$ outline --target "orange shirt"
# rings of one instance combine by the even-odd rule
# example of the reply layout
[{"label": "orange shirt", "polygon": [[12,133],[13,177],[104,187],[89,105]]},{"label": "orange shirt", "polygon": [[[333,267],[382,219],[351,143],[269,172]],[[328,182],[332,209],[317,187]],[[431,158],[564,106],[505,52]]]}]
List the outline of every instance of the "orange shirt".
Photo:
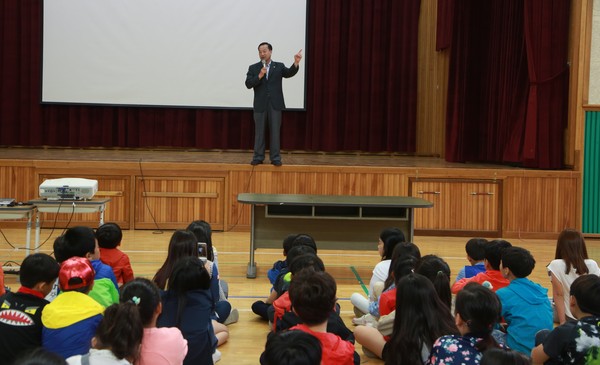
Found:
[{"label": "orange shirt", "polygon": [[100,260],[105,264],[111,266],[116,277],[117,281],[120,285],[124,284],[134,279],[134,276],[128,255],[116,248],[112,249],[100,248]]},{"label": "orange shirt", "polygon": [[509,280],[503,277],[499,270],[487,270],[487,271],[480,273],[473,277],[469,278],[465,278],[458,281],[453,284],[451,290],[452,294],[457,294],[462,288],[470,282],[475,282],[483,285],[484,281],[488,281],[492,286],[491,290],[495,292],[497,290],[504,287],[508,286]]}]

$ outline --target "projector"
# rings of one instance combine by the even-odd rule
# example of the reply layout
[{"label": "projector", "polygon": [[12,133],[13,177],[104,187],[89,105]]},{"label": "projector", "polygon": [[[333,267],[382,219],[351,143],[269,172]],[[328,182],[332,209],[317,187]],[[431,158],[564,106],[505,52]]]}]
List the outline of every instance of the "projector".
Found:
[{"label": "projector", "polygon": [[60,178],[58,179],[53,179],[45,180],[39,187],[39,194],[41,198],[45,198],[51,200],[65,199],[74,200],[82,200],[91,199],[98,190],[98,181],[84,178]]}]

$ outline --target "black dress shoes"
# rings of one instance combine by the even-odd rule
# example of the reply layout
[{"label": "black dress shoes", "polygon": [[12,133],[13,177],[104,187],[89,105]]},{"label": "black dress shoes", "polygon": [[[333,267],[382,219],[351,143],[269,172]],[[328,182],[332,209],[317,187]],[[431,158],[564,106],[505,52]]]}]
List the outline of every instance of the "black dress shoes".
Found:
[{"label": "black dress shoes", "polygon": [[263,161],[257,160],[252,160],[250,164],[253,166],[255,166],[263,163]]},{"label": "black dress shoes", "polygon": [[271,163],[275,166],[277,167],[282,166],[282,162],[280,161],[272,161]]}]

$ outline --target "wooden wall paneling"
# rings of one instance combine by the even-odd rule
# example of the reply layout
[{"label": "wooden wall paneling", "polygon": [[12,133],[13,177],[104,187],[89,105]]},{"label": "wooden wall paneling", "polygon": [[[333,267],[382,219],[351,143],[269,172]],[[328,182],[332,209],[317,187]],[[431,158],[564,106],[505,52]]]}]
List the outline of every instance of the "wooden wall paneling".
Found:
[{"label": "wooden wall paneling", "polygon": [[426,229],[437,230],[445,229],[444,219],[449,212],[443,210],[449,209],[449,204],[443,201],[443,199],[447,199],[447,191],[443,190],[440,181],[424,181],[411,181],[411,196],[421,198],[432,202],[434,206],[432,208],[415,210],[414,226],[415,230],[422,230]]},{"label": "wooden wall paneling", "polygon": [[502,187],[500,181],[444,179],[411,179],[411,196],[423,198],[434,203],[434,208],[416,210],[415,215],[415,229],[424,234],[438,233],[450,234],[464,234],[480,232],[489,235],[495,236],[500,234],[501,203],[500,203]]},{"label": "wooden wall paneling", "polygon": [[237,198],[238,194],[242,193],[259,192],[254,190],[252,184],[254,175],[254,171],[240,170],[236,170],[229,173],[228,181],[229,213],[228,221],[229,223],[225,230],[232,230],[236,231],[243,230],[249,230],[250,226],[250,213],[251,215],[250,205],[247,205],[238,203]]},{"label": "wooden wall paneling", "polygon": [[[130,199],[131,195],[130,186],[130,176],[113,176],[100,174],[90,175],[74,174],[65,172],[60,174],[39,174],[37,179],[36,192],[38,187],[44,180],[68,177],[76,177],[98,180],[98,191],[95,195],[95,198],[110,198],[111,200],[106,206],[104,217],[104,221],[117,223],[123,229],[127,229],[131,228],[130,224],[129,213],[131,208]],[[98,227],[98,213],[76,214],[63,213],[59,214],[41,213],[42,227],[64,227],[68,222],[70,227],[77,225],[86,225],[92,227]]]},{"label": "wooden wall paneling", "polygon": [[13,198],[19,201],[25,202],[38,197],[38,187],[40,186],[35,184],[34,173],[35,169],[32,167],[23,167],[8,165],[10,166],[0,166],[0,197],[5,198]]},{"label": "wooden wall paneling", "polygon": [[[26,202],[38,196],[38,187],[34,182],[34,170],[31,166],[23,167],[12,165],[8,165],[6,166],[0,166],[0,198],[13,198],[18,202]],[[26,222],[26,219],[19,219],[15,220],[0,220],[0,227],[7,228],[18,228],[23,226],[23,222]]]},{"label": "wooden wall paneling", "polygon": [[482,182],[467,183],[455,184],[460,191],[461,200],[464,204],[461,210],[461,220],[462,228],[468,231],[475,231],[492,232],[499,234],[501,227],[500,219],[501,215],[501,194],[502,190],[500,182],[492,182],[490,183]]},{"label": "wooden wall paneling", "polygon": [[557,236],[559,232],[568,227],[580,229],[577,225],[577,213],[579,209],[577,203],[577,196],[581,194],[579,178],[575,177],[511,177],[506,180],[505,185],[503,222],[505,222],[503,229],[503,235],[507,237],[536,237],[553,238]]},{"label": "wooden wall paneling", "polygon": [[224,230],[225,184],[225,177],[147,177],[136,177],[136,208],[135,228],[148,229],[184,229],[192,220],[203,219],[210,223],[214,230]]}]

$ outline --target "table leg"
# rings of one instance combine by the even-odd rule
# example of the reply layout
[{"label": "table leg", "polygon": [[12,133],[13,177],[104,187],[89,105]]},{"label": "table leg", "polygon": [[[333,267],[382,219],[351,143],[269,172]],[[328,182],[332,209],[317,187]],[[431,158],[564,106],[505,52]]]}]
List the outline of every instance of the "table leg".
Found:
[{"label": "table leg", "polygon": [[40,224],[40,214],[42,214],[38,211],[40,210],[36,211],[35,236],[35,249],[36,251],[39,250],[40,238],[41,229]]},{"label": "table leg", "polygon": [[32,210],[27,213],[28,222],[27,220],[26,233],[26,256],[30,255],[31,237],[32,215]]},{"label": "table leg", "polygon": [[255,217],[255,206],[253,203],[251,206],[251,229],[250,246],[249,261],[247,269],[247,278],[257,278],[257,270],[255,260],[255,248],[254,235],[255,227],[254,223]]},{"label": "table leg", "polygon": [[100,223],[99,221],[100,225],[98,226],[102,226],[104,223],[104,213],[105,207],[103,204],[100,208]]},{"label": "table leg", "polygon": [[409,223],[409,235],[408,242],[414,242],[414,209],[412,208],[407,208],[408,217]]}]

